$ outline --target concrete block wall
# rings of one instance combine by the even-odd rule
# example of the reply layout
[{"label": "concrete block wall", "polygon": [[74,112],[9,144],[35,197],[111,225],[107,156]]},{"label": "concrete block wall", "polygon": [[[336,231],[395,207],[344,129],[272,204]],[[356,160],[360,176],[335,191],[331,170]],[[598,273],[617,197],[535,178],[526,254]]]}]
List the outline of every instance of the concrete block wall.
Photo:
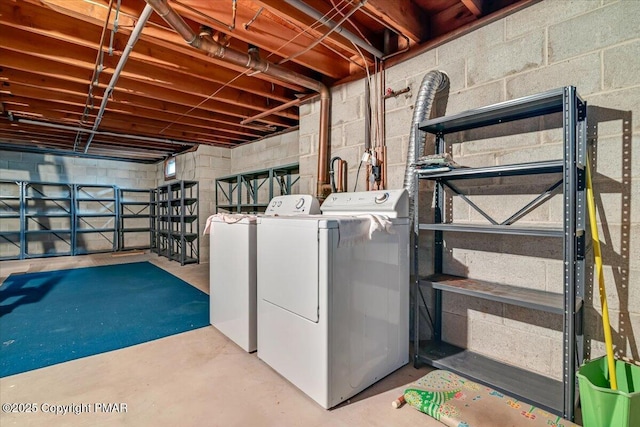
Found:
[{"label": "concrete block wall", "polygon": [[[385,140],[388,152],[389,188],[401,188],[415,98],[422,78],[429,70],[443,70],[450,78],[449,92],[437,98],[434,115],[451,114],[572,84],[588,104],[588,124],[592,166],[605,264],[605,273],[617,354],[640,359],[640,240],[640,206],[634,202],[640,195],[640,162],[634,152],[640,149],[640,24],[640,2],[632,0],[545,0],[387,69],[384,89],[399,90],[410,86],[410,92],[385,100]],[[490,356],[559,379],[562,372],[561,316],[541,316],[539,312],[445,293],[444,302],[444,339]],[[446,238],[445,267],[447,272],[539,289],[562,292],[561,244],[551,239],[521,239],[449,234]],[[503,128],[451,135],[450,150],[457,162],[466,166],[496,165],[562,158],[561,117],[554,116],[514,123]],[[349,162],[349,191],[353,188],[356,168],[364,149],[364,80],[332,88],[331,156],[339,155]],[[465,183],[473,201],[499,219],[504,219],[538,194],[534,188],[549,182],[498,180]],[[318,101],[301,106],[300,139],[300,161],[309,191],[315,190],[317,153]],[[603,355],[599,298],[590,277],[587,284],[586,325],[588,357]],[[557,195],[519,221],[528,224],[556,224],[562,221],[562,199]],[[485,220],[460,200],[451,200],[449,210],[456,221],[480,222]],[[431,221],[432,186],[422,182],[420,204],[423,221]],[[427,234],[421,239],[421,274],[432,272],[431,243]],[[494,183],[510,195],[509,201],[491,189]]]},{"label": "concrete block wall", "polygon": [[[197,150],[176,156],[176,180],[199,181],[199,209],[200,263],[209,263],[209,235],[203,236],[206,219],[215,212],[215,179],[230,174],[231,170],[231,149],[227,148],[200,145]],[[162,185],[175,180],[164,181],[164,162],[159,162],[155,167],[157,185]]]},{"label": "concrete block wall", "polygon": [[[236,147],[231,150],[231,174],[236,174],[261,170],[298,163],[299,161],[299,131],[297,129],[272,136],[253,143],[243,145]],[[265,182],[258,190],[258,200],[262,203],[268,202],[270,198],[269,183]],[[299,180],[293,185],[291,190],[293,194],[301,193]],[[275,182],[273,184],[273,196],[281,195],[279,189]],[[223,198],[223,193],[218,195]]]}]

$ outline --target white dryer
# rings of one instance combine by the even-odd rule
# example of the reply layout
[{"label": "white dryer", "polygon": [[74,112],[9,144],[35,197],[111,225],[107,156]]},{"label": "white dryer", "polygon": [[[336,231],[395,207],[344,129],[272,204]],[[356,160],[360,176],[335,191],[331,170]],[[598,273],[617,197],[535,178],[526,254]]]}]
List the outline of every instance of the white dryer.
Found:
[{"label": "white dryer", "polygon": [[[247,352],[255,351],[257,347],[256,314],[257,299],[256,294],[256,215],[232,214],[218,214],[209,217],[210,241],[210,323]],[[265,213],[267,215],[299,215],[316,214],[320,213],[318,200],[309,195],[286,195],[274,197],[270,202]]]},{"label": "white dryer", "polygon": [[[408,198],[406,190],[389,190],[358,193],[338,193],[330,195],[321,208],[323,214],[304,217],[258,217],[257,239],[258,251],[257,265],[258,279],[258,357],[325,408],[330,408],[351,397],[407,363],[409,358],[409,237]],[[373,231],[382,224],[387,225],[389,229]]]}]

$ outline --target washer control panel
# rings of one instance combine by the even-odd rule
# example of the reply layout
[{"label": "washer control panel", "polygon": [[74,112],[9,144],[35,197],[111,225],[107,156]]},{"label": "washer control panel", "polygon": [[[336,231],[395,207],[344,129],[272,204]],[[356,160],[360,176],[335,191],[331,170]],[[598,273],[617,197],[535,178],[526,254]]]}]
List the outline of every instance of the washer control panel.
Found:
[{"label": "washer control panel", "polygon": [[319,202],[316,198],[310,195],[284,195],[274,197],[269,203],[265,212],[266,215],[273,216],[277,215],[281,216],[286,215],[303,215],[320,214]]},{"label": "washer control panel", "polygon": [[367,213],[385,215],[391,218],[404,218],[408,217],[408,192],[403,188],[402,190],[380,190],[364,192],[342,193],[333,193],[329,195],[322,205],[321,209],[323,214],[334,215],[355,215]]}]

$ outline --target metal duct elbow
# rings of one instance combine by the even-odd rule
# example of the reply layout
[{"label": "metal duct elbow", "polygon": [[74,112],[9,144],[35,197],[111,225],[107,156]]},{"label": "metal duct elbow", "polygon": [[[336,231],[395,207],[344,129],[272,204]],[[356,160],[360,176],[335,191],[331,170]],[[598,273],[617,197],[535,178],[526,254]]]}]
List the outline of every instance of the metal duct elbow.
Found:
[{"label": "metal duct elbow", "polygon": [[[414,177],[415,171],[413,164],[417,157],[423,156],[423,146],[418,153],[415,145],[419,143],[415,130],[417,124],[426,119],[430,114],[434,99],[438,92],[447,88],[449,84],[449,77],[442,71],[435,70],[427,73],[423,78],[418,92],[411,124],[410,136],[407,151],[405,174],[403,188],[407,190],[410,198],[412,199],[415,192],[415,181]],[[410,218],[413,214],[413,203],[410,203]]]}]

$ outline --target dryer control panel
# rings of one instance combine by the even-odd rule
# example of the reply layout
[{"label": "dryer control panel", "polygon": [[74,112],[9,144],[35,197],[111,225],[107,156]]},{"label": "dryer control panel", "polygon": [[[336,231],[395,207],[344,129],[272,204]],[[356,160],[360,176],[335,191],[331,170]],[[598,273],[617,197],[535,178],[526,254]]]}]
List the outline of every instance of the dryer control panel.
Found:
[{"label": "dryer control panel", "polygon": [[321,210],[324,215],[345,215],[376,214],[385,215],[391,218],[404,218],[408,217],[408,192],[404,189],[399,190],[380,190],[364,192],[340,193],[333,193],[329,195],[322,205]]},{"label": "dryer control panel", "polygon": [[310,195],[299,195],[287,195],[277,196],[271,199],[264,214],[270,216],[307,215],[320,214],[319,202],[316,198]]}]

